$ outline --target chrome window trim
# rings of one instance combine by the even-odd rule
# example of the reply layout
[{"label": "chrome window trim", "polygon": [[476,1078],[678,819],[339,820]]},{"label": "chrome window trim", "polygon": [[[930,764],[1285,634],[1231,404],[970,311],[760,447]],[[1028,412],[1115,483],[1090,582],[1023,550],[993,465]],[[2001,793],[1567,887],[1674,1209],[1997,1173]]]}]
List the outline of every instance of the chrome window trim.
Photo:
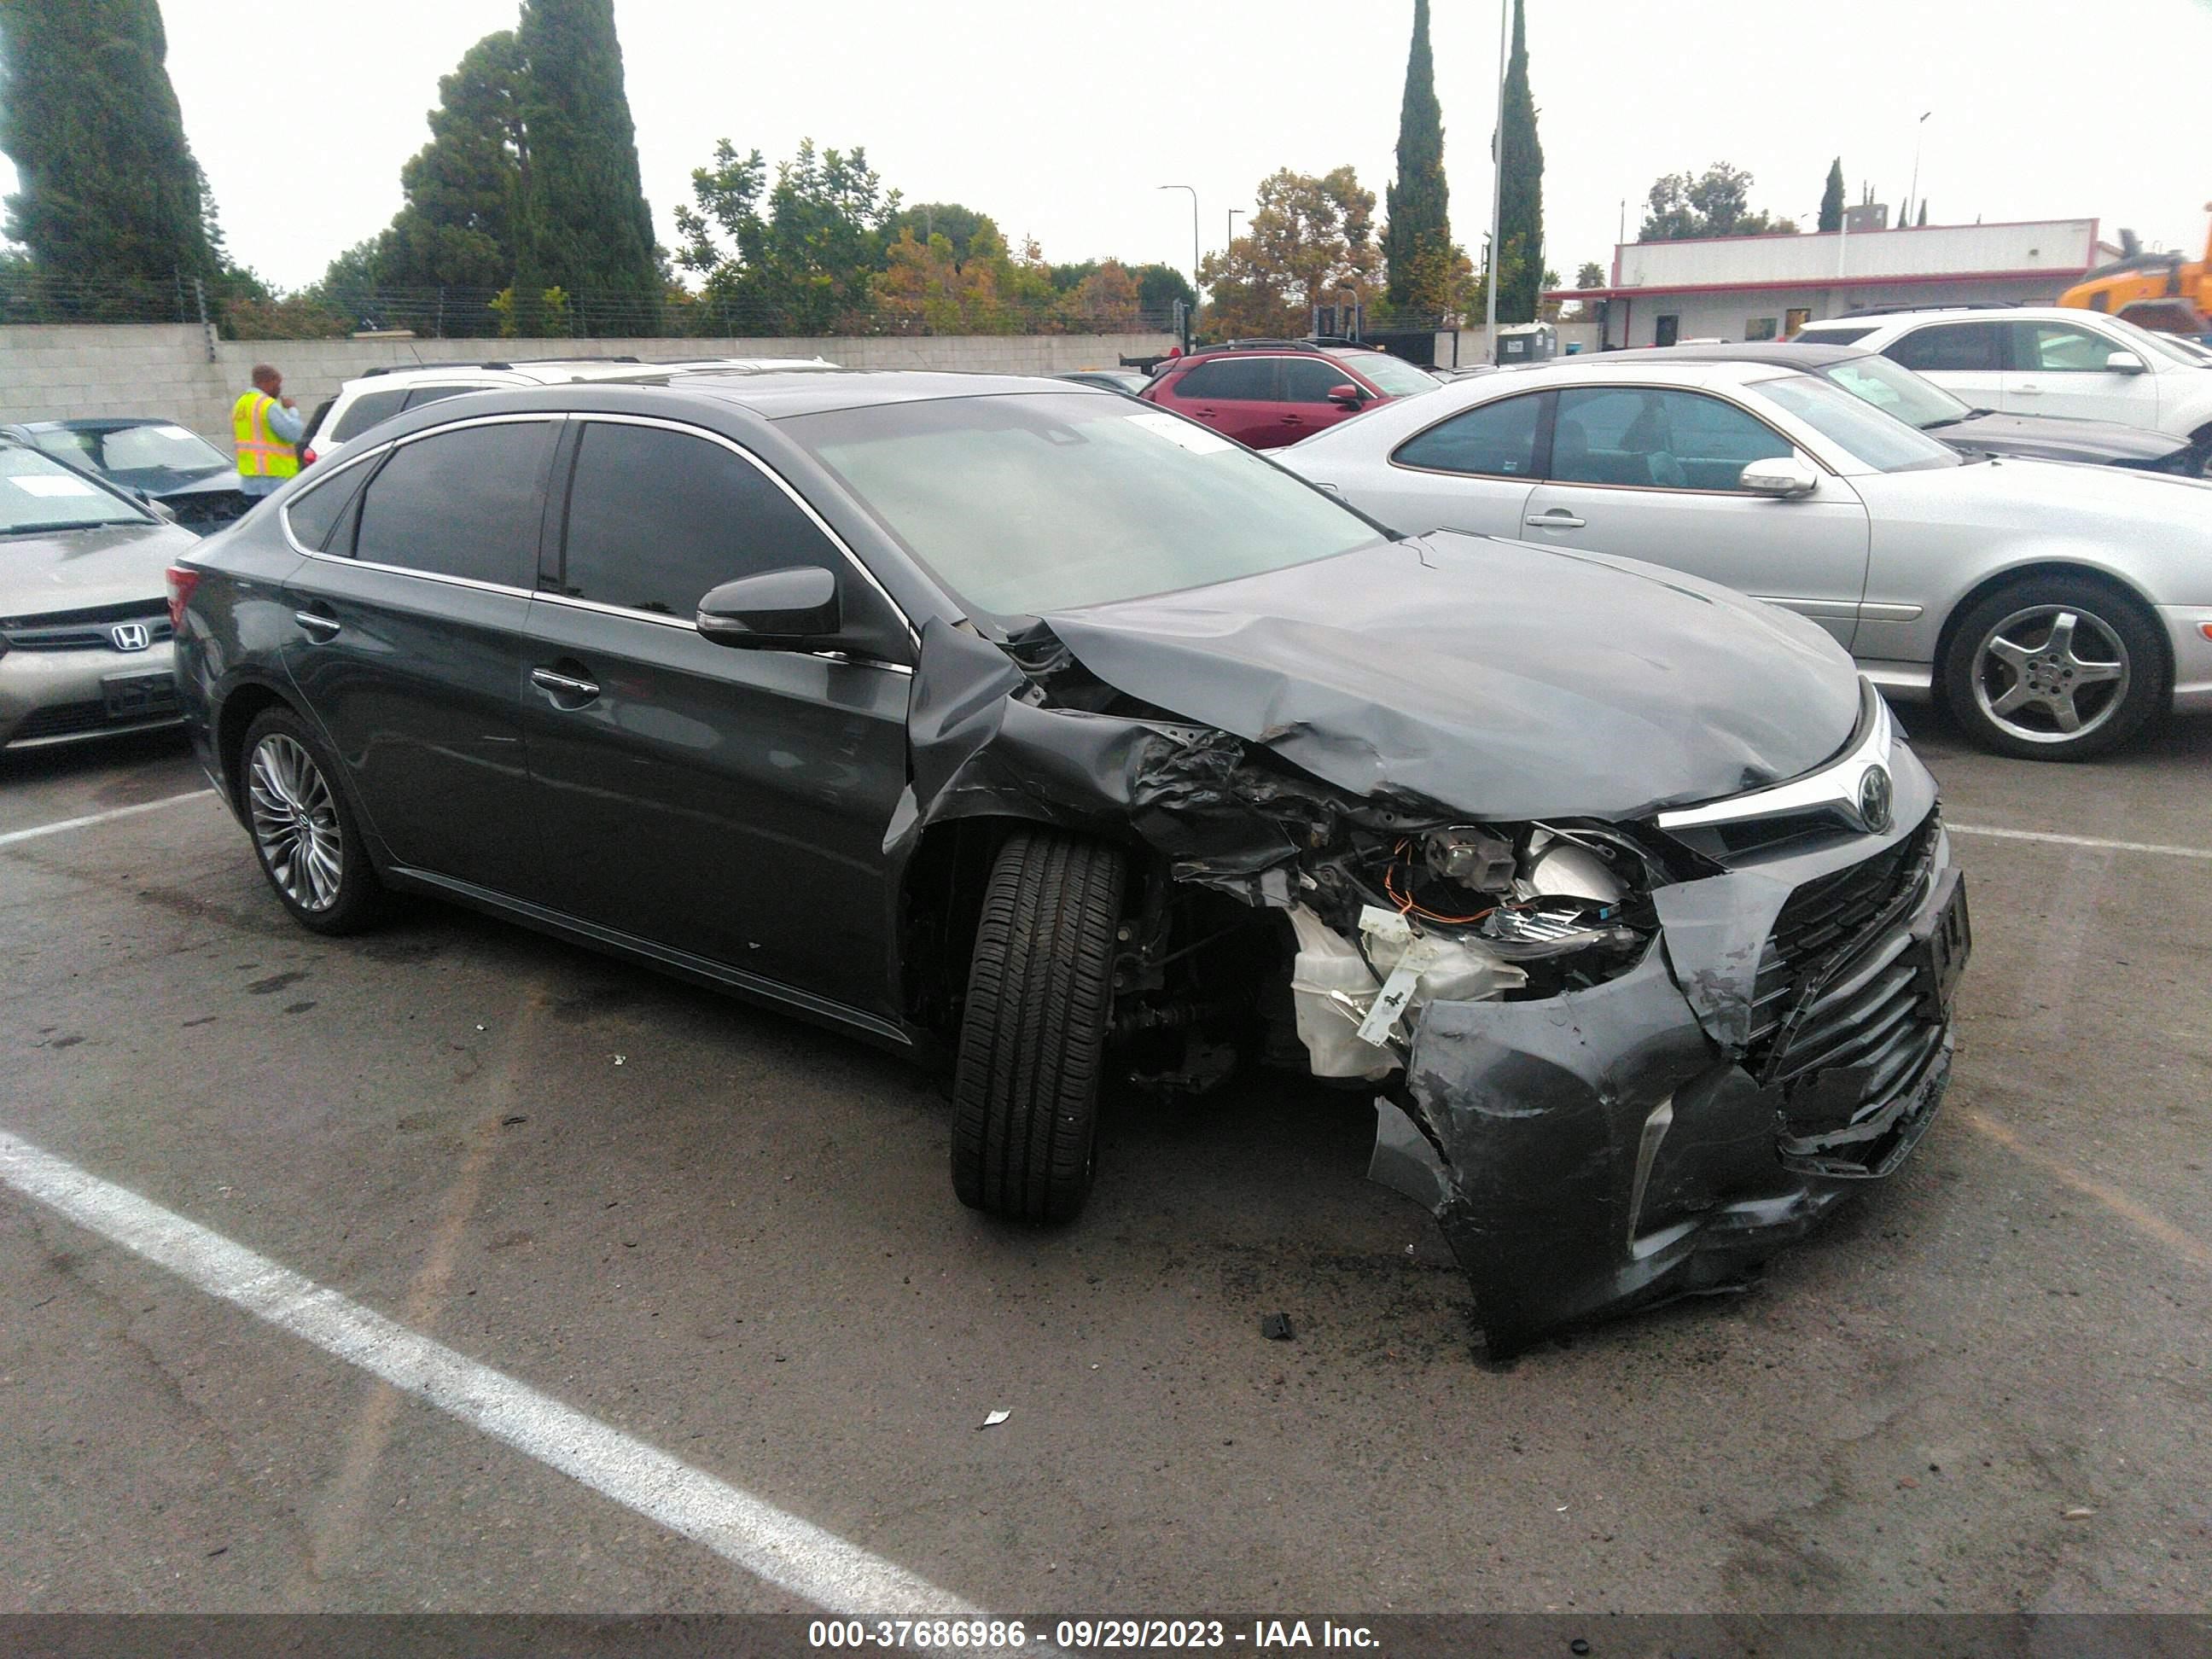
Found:
[{"label": "chrome window trim", "polygon": [[1869,768],[1890,769],[1895,742],[1895,726],[1886,701],[1866,677],[1861,675],[1861,694],[1868,714],[1859,734],[1845,755],[1805,777],[1717,802],[1658,813],[1656,822],[1662,831],[1753,822],[1825,810],[1833,811],[1844,822],[1865,832],[1873,828],[1862,821],[1859,807],[1861,782]]},{"label": "chrome window trim", "polygon": [[[747,463],[782,492],[899,618],[917,654],[921,648],[920,633],[909,615],[850,546],[802,495],[770,465],[742,445],[723,434],[691,423],[665,417],[574,410],[568,417],[582,423],[599,422],[657,428],[704,440],[718,445]],[[658,613],[540,592],[536,596],[684,627],[696,625]]]},{"label": "chrome window trim", "polygon": [[[549,604],[667,628],[678,632],[697,633],[696,623],[670,614],[611,605],[541,590],[530,593],[530,599]],[[834,649],[802,652],[783,652],[779,654],[809,656],[911,676],[914,671],[910,665],[862,657]]]}]

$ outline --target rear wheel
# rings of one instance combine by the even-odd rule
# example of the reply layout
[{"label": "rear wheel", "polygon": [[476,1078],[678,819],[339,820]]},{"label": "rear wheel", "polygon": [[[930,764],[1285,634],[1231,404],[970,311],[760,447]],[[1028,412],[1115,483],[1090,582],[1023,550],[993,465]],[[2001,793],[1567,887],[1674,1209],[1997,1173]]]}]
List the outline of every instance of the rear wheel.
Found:
[{"label": "rear wheel", "polygon": [[258,859],[272,889],[297,921],[315,932],[336,935],[358,931],[379,918],[386,896],[362,844],[357,821],[337,781],[338,769],[304,721],[288,708],[271,708],[256,718],[246,734],[242,752],[244,805]]},{"label": "rear wheel", "polygon": [[986,890],[970,970],[955,1076],[951,1152],[954,1187],[962,1203],[991,1213],[1036,1222],[1066,1221],[1082,1208],[1092,1181],[1099,1089],[1112,1012],[1112,970],[1127,870],[1121,854],[1103,844],[1053,833],[1024,831],[1012,836],[997,854]]},{"label": "rear wheel", "polygon": [[2155,631],[2135,604],[2100,584],[2071,576],[2033,578],[2000,589],[1978,603],[1960,620],[1942,667],[1944,695],[1955,717],[1983,746],[2026,759],[2078,760],[2106,752],[2136,732],[2166,702],[2166,673]]}]

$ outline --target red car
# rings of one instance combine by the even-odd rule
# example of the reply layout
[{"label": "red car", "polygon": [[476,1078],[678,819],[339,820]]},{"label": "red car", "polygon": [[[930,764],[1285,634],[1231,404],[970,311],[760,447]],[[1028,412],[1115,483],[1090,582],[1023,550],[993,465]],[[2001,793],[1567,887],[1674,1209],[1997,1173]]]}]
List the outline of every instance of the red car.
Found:
[{"label": "red car", "polygon": [[1441,382],[1412,364],[1378,350],[1291,341],[1249,342],[1194,353],[1166,367],[1139,395],[1145,399],[1201,422],[1255,449],[1285,446],[1339,422],[1370,404],[1431,390]]}]

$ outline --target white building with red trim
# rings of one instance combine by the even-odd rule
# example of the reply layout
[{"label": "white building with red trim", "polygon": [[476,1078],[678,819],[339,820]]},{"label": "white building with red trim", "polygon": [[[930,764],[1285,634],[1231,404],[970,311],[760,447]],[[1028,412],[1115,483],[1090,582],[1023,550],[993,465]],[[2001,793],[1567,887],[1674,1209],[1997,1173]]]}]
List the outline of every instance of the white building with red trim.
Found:
[{"label": "white building with red trim", "polygon": [[1999,301],[2045,305],[2119,250],[2100,245],[2096,219],[2060,220],[1641,242],[1617,245],[1609,285],[1597,289],[1562,289],[1545,297],[1583,302],[1586,319],[1602,303],[1607,347],[1647,346],[1698,339],[1739,341],[1786,338],[1806,322],[1878,308],[1919,307]]}]

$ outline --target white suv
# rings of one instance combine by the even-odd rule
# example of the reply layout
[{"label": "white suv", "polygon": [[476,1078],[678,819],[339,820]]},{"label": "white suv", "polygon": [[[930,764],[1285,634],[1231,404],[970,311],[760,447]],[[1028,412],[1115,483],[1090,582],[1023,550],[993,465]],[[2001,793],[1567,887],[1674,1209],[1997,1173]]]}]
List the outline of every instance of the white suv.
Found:
[{"label": "white suv", "polygon": [[309,464],[329,459],[368,428],[398,413],[441,398],[493,389],[589,381],[660,380],[677,373],[755,373],[836,369],[837,366],[820,357],[781,359],[726,357],[650,362],[626,356],[422,364],[374,369],[343,383],[337,394],[316,410],[302,445],[302,460]]},{"label": "white suv", "polygon": [[2101,313],[2056,307],[1943,309],[1838,319],[1810,324],[1794,337],[1801,343],[1855,346],[1879,352],[1944,387],[1974,406],[2014,413],[2112,420],[2192,441],[2200,470],[2212,460],[2212,361],[2184,343]]}]

